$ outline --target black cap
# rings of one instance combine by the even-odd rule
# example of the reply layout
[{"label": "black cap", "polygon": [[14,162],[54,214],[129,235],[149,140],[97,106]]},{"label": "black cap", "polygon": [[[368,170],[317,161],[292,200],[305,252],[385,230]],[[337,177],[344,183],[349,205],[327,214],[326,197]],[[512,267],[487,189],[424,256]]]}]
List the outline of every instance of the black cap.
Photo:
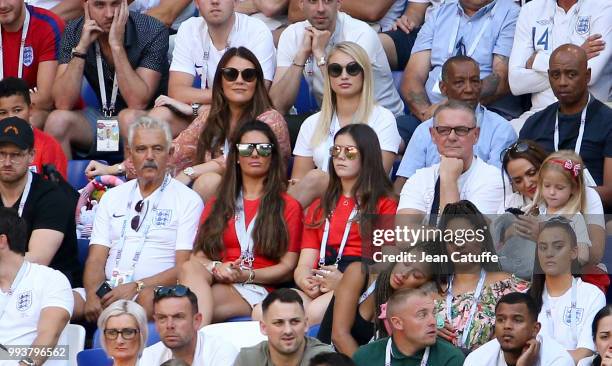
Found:
[{"label": "black cap", "polygon": [[17,117],[9,117],[0,121],[0,143],[11,143],[19,147],[20,149],[25,150],[33,148],[34,144],[34,135],[33,130],[29,123],[22,119]]}]

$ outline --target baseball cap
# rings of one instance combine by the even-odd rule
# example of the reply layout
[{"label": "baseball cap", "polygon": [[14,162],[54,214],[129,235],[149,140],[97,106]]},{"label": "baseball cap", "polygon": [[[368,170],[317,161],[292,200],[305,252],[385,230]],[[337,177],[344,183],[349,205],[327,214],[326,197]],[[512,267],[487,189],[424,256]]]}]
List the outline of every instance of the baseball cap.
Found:
[{"label": "baseball cap", "polygon": [[29,123],[22,119],[17,117],[9,117],[0,121],[0,143],[11,143],[23,150],[30,149],[34,146],[34,134],[32,128]]}]

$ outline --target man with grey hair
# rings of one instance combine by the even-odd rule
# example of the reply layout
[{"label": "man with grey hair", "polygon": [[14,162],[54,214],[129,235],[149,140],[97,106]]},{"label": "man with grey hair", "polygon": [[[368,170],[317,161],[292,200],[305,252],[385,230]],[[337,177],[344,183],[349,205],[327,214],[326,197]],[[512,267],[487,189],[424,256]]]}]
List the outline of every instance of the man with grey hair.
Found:
[{"label": "man with grey hair", "polygon": [[89,254],[85,266],[84,289],[75,289],[75,319],[84,318],[90,321],[95,321],[104,307],[119,299],[134,299],[146,309],[151,317],[153,302],[153,289],[157,286],[174,285],[177,280],[176,268],[189,258],[203,205],[197,194],[170,176],[167,171],[168,161],[172,153],[170,128],[167,123],[144,115],[129,127],[127,153],[133,162],[137,178],[110,190],[101,199],[95,219],[90,244]]},{"label": "man with grey hair", "polygon": [[504,189],[504,182],[498,168],[488,164],[474,154],[474,146],[478,140],[481,129],[477,126],[474,109],[467,103],[455,100],[451,100],[438,107],[434,114],[433,126],[429,128],[431,137],[437,147],[440,157],[440,162],[431,166],[417,170],[402,188],[400,200],[398,207],[398,214],[410,214],[410,221],[421,222],[426,214],[430,214],[430,223],[436,223],[432,219],[442,212],[447,203],[454,203],[460,200],[469,200],[483,213],[496,213],[503,199]]}]

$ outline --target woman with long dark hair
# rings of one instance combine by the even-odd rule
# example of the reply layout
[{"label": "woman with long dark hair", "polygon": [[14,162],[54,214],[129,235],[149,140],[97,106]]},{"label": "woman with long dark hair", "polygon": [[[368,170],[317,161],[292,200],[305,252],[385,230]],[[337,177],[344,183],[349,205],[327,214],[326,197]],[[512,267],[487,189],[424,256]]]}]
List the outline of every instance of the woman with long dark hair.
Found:
[{"label": "woman with long dark hair", "polygon": [[[194,181],[194,189],[206,199],[215,191],[225,168],[225,158],[228,153],[223,153],[226,140],[245,122],[257,119],[269,125],[279,141],[283,159],[288,159],[291,153],[287,125],[282,115],[274,109],[266,89],[262,68],[254,54],[245,47],[229,48],[220,59],[213,81],[211,106],[203,106],[193,122],[174,139],[172,146],[174,150],[170,164],[177,179],[184,183]],[[128,175],[133,175],[133,168],[130,160],[109,167],[93,160],[85,171],[89,177],[108,174],[120,174],[127,170]],[[174,113],[191,113],[191,106],[174,100],[170,105]]]},{"label": "woman with long dark hair", "polygon": [[447,285],[436,302],[436,310],[439,319],[445,319],[445,327],[439,330],[439,335],[467,352],[489,341],[494,334],[495,314],[495,307],[500,297],[509,292],[526,292],[529,286],[528,282],[502,271],[497,259],[492,237],[488,229],[488,221],[471,201],[461,201],[445,205],[438,227],[445,237],[447,256]]},{"label": "woman with long dark hair", "polygon": [[395,215],[397,204],[392,185],[385,172],[380,157],[381,151],[376,134],[372,128],[364,124],[349,124],[338,131],[329,152],[331,157],[328,168],[329,174],[329,182],[323,198],[315,200],[307,210],[299,263],[294,275],[295,282],[304,295],[306,311],[311,325],[319,323],[346,266],[353,261],[360,261],[362,256],[362,238],[369,238],[375,225],[375,215]]},{"label": "woman with long dark hair", "polygon": [[251,315],[252,307],[260,303],[274,286],[289,281],[297,262],[302,225],[302,210],[298,202],[286,194],[286,172],[276,138],[269,126],[258,121],[244,123],[234,135],[227,159],[228,167],[223,176],[217,196],[208,203],[202,216],[202,224],[195,242],[191,258],[180,271],[179,281],[192,289],[196,293],[204,325],[225,320],[230,317]]},{"label": "woman with long dark hair", "polygon": [[533,279],[530,294],[541,309],[538,320],[542,325],[541,331],[553,338],[567,349],[576,362],[591,355],[595,349],[593,342],[591,327],[592,321],[598,310],[605,306],[606,302],[604,294],[594,285],[584,282],[578,277],[573,277],[580,272],[578,261],[578,245],[576,235],[571,225],[571,221],[560,216],[546,221],[539,232],[537,243],[537,258],[535,262]]},{"label": "woman with long dark hair", "polygon": [[612,305],[607,305],[599,310],[595,316],[592,323],[592,332],[594,343],[595,341],[596,354],[590,357],[584,358],[579,361],[577,366],[612,366]]}]

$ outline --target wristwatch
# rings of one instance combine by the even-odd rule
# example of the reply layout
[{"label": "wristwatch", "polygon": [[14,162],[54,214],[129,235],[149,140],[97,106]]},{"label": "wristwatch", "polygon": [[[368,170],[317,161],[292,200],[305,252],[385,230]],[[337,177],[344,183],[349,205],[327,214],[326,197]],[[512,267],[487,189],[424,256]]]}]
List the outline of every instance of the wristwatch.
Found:
[{"label": "wristwatch", "polygon": [[120,175],[124,173],[125,173],[125,168],[123,163],[120,163],[116,165],[118,175]]},{"label": "wristwatch", "polygon": [[195,171],[193,167],[188,167],[183,170],[183,173],[187,176],[192,180],[194,179]]},{"label": "wristwatch", "polygon": [[139,293],[144,289],[145,285],[146,284],[142,281],[136,281],[137,287],[137,293]]},{"label": "wristwatch", "polygon": [[34,360],[30,357],[24,357],[18,362],[27,366],[36,366],[36,364]]},{"label": "wristwatch", "polygon": [[78,52],[76,48],[72,48],[71,53],[71,58],[78,57],[76,58],[86,59],[87,55],[87,53]]},{"label": "wristwatch", "polygon": [[325,56],[321,56],[317,61],[317,66],[321,67],[326,65],[327,62],[326,61]]},{"label": "wristwatch", "polygon": [[199,109],[201,105],[200,103],[195,103],[195,102],[191,104],[193,116],[197,116],[198,114]]}]

